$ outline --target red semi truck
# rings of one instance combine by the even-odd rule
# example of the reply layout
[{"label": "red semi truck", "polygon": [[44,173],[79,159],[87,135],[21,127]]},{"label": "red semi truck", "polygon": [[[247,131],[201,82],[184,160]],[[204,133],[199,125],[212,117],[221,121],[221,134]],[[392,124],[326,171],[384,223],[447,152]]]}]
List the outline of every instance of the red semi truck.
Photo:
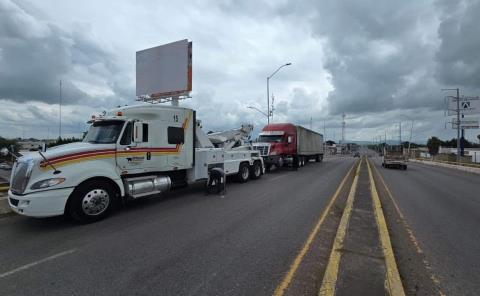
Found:
[{"label": "red semi truck", "polygon": [[257,142],[253,144],[255,150],[259,150],[262,157],[263,157],[266,169],[268,170],[273,166],[279,167],[290,166],[295,169],[305,165],[309,160],[313,159],[317,162],[321,162],[323,158],[324,154],[323,135],[300,126],[289,123],[274,123],[264,127],[259,135]]}]

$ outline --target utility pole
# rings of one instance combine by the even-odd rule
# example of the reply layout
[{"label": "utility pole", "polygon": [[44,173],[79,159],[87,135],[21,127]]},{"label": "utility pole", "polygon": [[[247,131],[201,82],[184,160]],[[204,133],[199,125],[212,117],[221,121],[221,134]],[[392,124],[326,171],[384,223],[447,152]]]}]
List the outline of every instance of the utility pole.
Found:
[{"label": "utility pole", "polygon": [[346,125],[345,118],[346,116],[344,112],[342,115],[342,144],[344,144],[345,140],[345,129]]},{"label": "utility pole", "polygon": [[401,146],[402,144],[402,134],[401,136],[402,128],[402,123],[400,120],[399,125],[399,140]]},{"label": "utility pole", "polygon": [[326,148],[326,132],[325,123],[325,119],[323,123],[323,130],[324,144],[323,142],[324,148],[324,153],[327,153],[325,152]]},{"label": "utility pole", "polygon": [[408,157],[411,157],[411,155],[410,151],[413,134],[413,126],[414,120],[412,120],[411,123],[411,127],[410,136],[408,150]]},{"label": "utility pole", "polygon": [[60,80],[59,87],[59,138],[61,138],[62,130],[62,80]]}]

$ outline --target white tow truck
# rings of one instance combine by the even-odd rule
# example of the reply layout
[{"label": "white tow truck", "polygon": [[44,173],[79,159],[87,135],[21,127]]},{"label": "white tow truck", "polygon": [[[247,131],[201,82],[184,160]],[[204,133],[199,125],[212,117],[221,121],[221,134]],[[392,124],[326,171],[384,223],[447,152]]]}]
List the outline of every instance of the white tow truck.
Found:
[{"label": "white tow truck", "polygon": [[240,182],[260,178],[264,171],[263,160],[258,151],[254,150],[246,139],[254,127],[245,125],[238,129],[206,135],[202,130],[200,121],[196,121],[196,111],[187,108],[154,104],[118,107],[92,120],[90,128],[82,142],[63,145],[32,155],[18,158],[12,170],[10,189],[8,193],[10,206],[16,213],[33,217],[46,217],[67,214],[80,222],[92,222],[102,219],[111,212],[113,205],[119,201],[155,195],[179,187],[185,186],[193,182],[204,181],[210,189],[218,191],[225,183],[225,176],[235,175]]}]

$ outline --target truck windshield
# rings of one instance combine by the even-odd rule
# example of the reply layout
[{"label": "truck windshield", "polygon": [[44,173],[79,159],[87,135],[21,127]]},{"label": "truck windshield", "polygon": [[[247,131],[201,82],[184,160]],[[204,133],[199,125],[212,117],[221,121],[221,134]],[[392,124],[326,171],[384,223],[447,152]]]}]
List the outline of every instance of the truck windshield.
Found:
[{"label": "truck windshield", "polygon": [[258,139],[258,142],[282,142],[283,138],[283,136],[281,135],[260,135]]},{"label": "truck windshield", "polygon": [[83,142],[86,142],[100,144],[106,144],[115,143],[119,137],[121,131],[125,121],[117,120],[113,120],[111,121],[99,121],[95,122],[90,126],[89,130],[84,139]]}]

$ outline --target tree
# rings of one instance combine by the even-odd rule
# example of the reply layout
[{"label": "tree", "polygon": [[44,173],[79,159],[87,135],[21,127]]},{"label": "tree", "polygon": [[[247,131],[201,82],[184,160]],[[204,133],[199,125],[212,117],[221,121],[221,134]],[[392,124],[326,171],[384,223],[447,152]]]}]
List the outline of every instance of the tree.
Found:
[{"label": "tree", "polygon": [[440,139],[434,136],[430,138],[429,138],[427,142],[427,146],[430,154],[433,155],[434,155],[438,154],[439,148],[442,142]]}]

